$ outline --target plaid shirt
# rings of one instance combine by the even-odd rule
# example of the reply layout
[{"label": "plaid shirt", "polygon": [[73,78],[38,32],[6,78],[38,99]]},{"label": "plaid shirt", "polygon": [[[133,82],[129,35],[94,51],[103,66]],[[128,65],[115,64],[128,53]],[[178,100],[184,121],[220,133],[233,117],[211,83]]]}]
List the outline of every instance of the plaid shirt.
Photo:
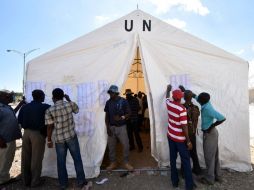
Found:
[{"label": "plaid shirt", "polygon": [[79,109],[76,103],[72,102],[66,102],[62,100],[58,100],[60,101],[55,102],[54,106],[53,106],[48,109],[47,110],[45,114],[45,124],[48,125],[54,124],[55,134],[55,142],[57,143],[61,143],[66,141],[72,138],[76,135],[74,128],[75,128],[75,125],[72,112],[73,113],[78,113]]}]

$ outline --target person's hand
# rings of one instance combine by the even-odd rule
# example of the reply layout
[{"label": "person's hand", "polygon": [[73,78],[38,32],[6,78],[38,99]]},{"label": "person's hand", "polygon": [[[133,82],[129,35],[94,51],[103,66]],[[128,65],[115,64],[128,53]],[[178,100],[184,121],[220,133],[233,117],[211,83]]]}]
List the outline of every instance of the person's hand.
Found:
[{"label": "person's hand", "polygon": [[113,135],[112,132],[108,126],[107,128],[107,132],[108,136],[112,136]]},{"label": "person's hand", "polygon": [[48,141],[47,144],[48,148],[53,148],[53,142],[52,141]]},{"label": "person's hand", "polygon": [[119,121],[123,119],[118,115],[114,115],[114,120],[117,121]]},{"label": "person's hand", "polygon": [[180,85],[179,84],[179,89],[183,92],[185,92],[185,90],[184,86]]},{"label": "person's hand", "polygon": [[0,138],[0,148],[7,148],[7,145],[4,140]]},{"label": "person's hand", "polygon": [[196,134],[199,136],[198,128],[196,128]]},{"label": "person's hand", "polygon": [[27,104],[26,99],[26,97],[24,96],[22,96],[22,100],[19,102],[22,104]]},{"label": "person's hand", "polygon": [[167,90],[170,91],[171,91],[172,87],[172,85],[170,84],[167,85]]},{"label": "person's hand", "polygon": [[187,142],[187,146],[188,150],[192,150],[193,147],[191,142],[189,142],[191,141]]},{"label": "person's hand", "polygon": [[192,98],[196,98],[197,95],[196,94],[192,92]]},{"label": "person's hand", "polygon": [[64,94],[65,99],[69,102],[71,101],[69,96],[66,94]]}]

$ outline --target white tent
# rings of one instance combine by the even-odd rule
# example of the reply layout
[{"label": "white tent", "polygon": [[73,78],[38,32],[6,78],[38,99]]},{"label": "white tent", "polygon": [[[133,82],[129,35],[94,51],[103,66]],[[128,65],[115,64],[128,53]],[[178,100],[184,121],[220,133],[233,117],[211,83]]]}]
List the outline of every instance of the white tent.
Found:
[{"label": "white tent", "polygon": [[[249,142],[248,87],[248,65],[246,61],[172,26],[140,10],[136,10],[125,16],[94,31],[49,52],[29,62],[27,69],[26,88],[27,97],[33,88],[40,88],[45,90],[49,102],[51,95],[52,88],[59,86],[63,88],[81,108],[80,113],[76,118],[76,123],[84,167],[87,177],[99,176],[101,164],[107,143],[107,138],[104,121],[104,107],[105,101],[108,97],[106,91],[109,84],[117,84],[121,90],[126,81],[139,47],[140,57],[144,75],[145,89],[148,95],[149,112],[151,121],[151,154],[158,162],[159,166],[169,165],[169,153],[166,135],[167,125],[167,118],[165,102],[165,91],[168,83],[181,84],[181,82],[188,85],[196,94],[205,91],[211,93],[211,100],[216,109],[225,115],[228,121],[218,127],[219,133],[220,160],[222,167],[240,171],[248,171],[252,170],[251,164]],[[43,175],[57,177],[55,149],[46,149],[43,165]],[[199,157],[204,167],[202,147],[202,132],[200,132],[197,142]],[[75,172],[72,160],[68,154],[67,165],[69,175],[75,177]]]}]

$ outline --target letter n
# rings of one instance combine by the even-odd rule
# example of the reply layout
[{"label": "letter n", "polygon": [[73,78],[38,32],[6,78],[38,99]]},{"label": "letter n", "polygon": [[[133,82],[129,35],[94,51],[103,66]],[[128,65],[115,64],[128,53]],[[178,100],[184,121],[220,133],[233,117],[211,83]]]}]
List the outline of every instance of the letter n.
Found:
[{"label": "letter n", "polygon": [[149,24],[147,24],[146,20],[143,20],[143,30],[144,32],[146,27],[148,31],[151,31],[151,20],[149,20]]}]

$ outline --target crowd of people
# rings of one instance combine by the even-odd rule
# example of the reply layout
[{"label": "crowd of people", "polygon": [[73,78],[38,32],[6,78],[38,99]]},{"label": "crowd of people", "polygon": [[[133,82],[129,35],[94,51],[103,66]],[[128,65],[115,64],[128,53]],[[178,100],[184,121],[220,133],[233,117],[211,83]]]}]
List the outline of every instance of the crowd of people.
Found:
[{"label": "crowd of people", "polygon": [[[75,125],[73,115],[78,113],[79,109],[76,103],[70,100],[69,96],[65,94],[62,89],[57,88],[52,91],[52,99],[55,104],[51,106],[44,103],[45,95],[43,91],[38,89],[32,92],[33,102],[27,103],[23,99],[14,110],[9,104],[14,101],[14,94],[6,90],[0,90],[0,185],[6,183],[10,182],[10,170],[14,158],[16,147],[16,140],[22,138],[21,173],[23,184],[28,187],[36,187],[41,186],[44,182],[41,177],[42,164],[46,143],[48,148],[55,148],[57,159],[57,168],[59,184],[61,189],[66,189],[68,186],[68,175],[66,167],[66,159],[68,149],[73,159],[77,178],[77,186],[86,190],[92,187],[92,183],[86,180],[78,139],[75,130]],[[193,180],[192,173],[196,175],[202,175],[200,179],[202,183],[209,184],[214,184],[215,181],[221,181],[220,168],[218,154],[218,133],[216,126],[225,121],[225,117],[214,109],[210,101],[210,94],[203,92],[197,96],[192,91],[186,90],[182,85],[171,93],[172,87],[168,84],[166,92],[166,104],[168,116],[168,129],[167,133],[170,155],[171,179],[173,187],[178,187],[179,179],[176,164],[177,154],[179,153],[181,160],[181,170],[184,177],[187,190],[191,190],[196,186]],[[108,144],[110,165],[106,169],[110,171],[116,169],[118,165],[116,157],[116,145],[119,140],[123,148],[123,157],[124,167],[129,171],[134,171],[133,167],[129,162],[129,151],[134,150],[136,142],[138,152],[143,152],[143,144],[140,135],[140,127],[144,124],[144,130],[149,129],[149,117],[147,97],[144,93],[140,92],[136,95],[130,89],[126,89],[124,94],[126,98],[121,97],[117,85],[111,85],[107,91],[110,96],[109,100],[105,103],[105,121],[108,137]],[[203,174],[199,162],[196,146],[196,135],[199,115],[201,115],[201,128],[203,132],[203,142],[204,156],[207,172]],[[200,104],[201,110],[192,101],[193,97]],[[190,157],[192,159],[193,165],[193,169],[191,169]],[[20,125],[24,130],[23,136],[21,132]],[[16,118],[16,114],[19,110],[18,118]],[[185,102],[181,103],[183,97]]]}]

